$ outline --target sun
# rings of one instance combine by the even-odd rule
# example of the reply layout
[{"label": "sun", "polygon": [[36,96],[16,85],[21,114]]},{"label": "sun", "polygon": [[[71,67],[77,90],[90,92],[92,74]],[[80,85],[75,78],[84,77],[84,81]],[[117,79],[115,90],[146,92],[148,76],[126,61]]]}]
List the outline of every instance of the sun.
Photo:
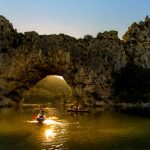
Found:
[{"label": "sun", "polygon": [[65,79],[61,76],[54,75],[56,76],[53,77],[56,77],[62,80],[63,80]]}]

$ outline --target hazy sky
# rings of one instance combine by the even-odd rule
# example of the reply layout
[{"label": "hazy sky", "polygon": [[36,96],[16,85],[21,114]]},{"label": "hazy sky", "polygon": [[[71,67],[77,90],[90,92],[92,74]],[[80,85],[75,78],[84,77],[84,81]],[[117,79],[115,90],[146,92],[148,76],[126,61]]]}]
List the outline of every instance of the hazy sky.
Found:
[{"label": "hazy sky", "polygon": [[98,32],[102,32],[108,30],[115,30],[119,31],[120,38],[127,30],[128,26],[130,26],[134,21],[138,22],[144,19],[146,15],[150,15],[150,0],[0,0],[0,15],[2,15],[9,19],[13,24],[14,28],[17,28],[18,32],[33,31],[33,30],[41,34],[52,34],[56,33],[57,34],[62,33],[67,34],[71,36],[78,37],[82,37],[87,34],[92,34],[90,35],[96,36]]}]

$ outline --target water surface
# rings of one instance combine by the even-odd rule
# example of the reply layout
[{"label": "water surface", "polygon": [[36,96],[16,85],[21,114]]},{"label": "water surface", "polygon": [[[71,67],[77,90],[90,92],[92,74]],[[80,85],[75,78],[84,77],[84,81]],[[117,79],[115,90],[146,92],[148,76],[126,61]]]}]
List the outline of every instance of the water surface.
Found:
[{"label": "water surface", "polygon": [[[43,124],[38,124],[33,118],[39,111],[39,107],[26,107],[21,109],[13,108],[4,108],[0,109],[0,150],[55,150],[63,150],[67,149],[72,150],[133,150],[150,150],[150,122],[149,111],[138,110],[134,111],[115,111],[111,109],[105,110],[101,108],[96,110],[92,110],[91,113],[78,113],[80,114],[66,112],[65,109],[53,106],[45,108],[46,115],[49,119]],[[131,113],[133,112],[139,112],[137,113]]]}]

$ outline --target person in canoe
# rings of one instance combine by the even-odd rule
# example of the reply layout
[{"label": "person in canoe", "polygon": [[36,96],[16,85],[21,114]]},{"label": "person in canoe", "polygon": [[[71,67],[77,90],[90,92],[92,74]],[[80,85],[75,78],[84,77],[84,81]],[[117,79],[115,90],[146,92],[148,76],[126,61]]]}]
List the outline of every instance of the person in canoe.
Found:
[{"label": "person in canoe", "polygon": [[80,104],[78,102],[75,107],[75,110],[78,110],[76,111],[80,110]]},{"label": "person in canoe", "polygon": [[46,118],[45,113],[43,107],[40,111],[40,112],[37,117],[37,121],[40,121],[41,122],[45,120]]},{"label": "person in canoe", "polygon": [[41,112],[39,113],[44,115],[44,113],[45,113],[43,108],[39,111]]},{"label": "person in canoe", "polygon": [[65,109],[69,112],[88,112],[86,113],[91,112],[89,110],[82,108],[83,107],[79,104],[81,103],[77,103],[76,105],[71,104],[70,107],[71,108],[67,108]]},{"label": "person in canoe", "polygon": [[70,110],[80,110],[80,106],[78,102],[75,106],[72,104],[71,103]]},{"label": "person in canoe", "polygon": [[72,103],[70,108],[72,109],[70,110],[74,110],[74,107]]}]

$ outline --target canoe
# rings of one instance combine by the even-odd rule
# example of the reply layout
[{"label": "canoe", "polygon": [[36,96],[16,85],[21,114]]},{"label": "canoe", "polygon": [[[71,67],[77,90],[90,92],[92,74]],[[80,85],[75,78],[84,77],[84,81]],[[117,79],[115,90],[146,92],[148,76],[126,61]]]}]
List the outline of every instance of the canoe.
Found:
[{"label": "canoe", "polygon": [[91,111],[87,110],[81,110],[83,109],[79,110],[71,109],[65,109],[69,112],[78,112],[89,113]]}]

